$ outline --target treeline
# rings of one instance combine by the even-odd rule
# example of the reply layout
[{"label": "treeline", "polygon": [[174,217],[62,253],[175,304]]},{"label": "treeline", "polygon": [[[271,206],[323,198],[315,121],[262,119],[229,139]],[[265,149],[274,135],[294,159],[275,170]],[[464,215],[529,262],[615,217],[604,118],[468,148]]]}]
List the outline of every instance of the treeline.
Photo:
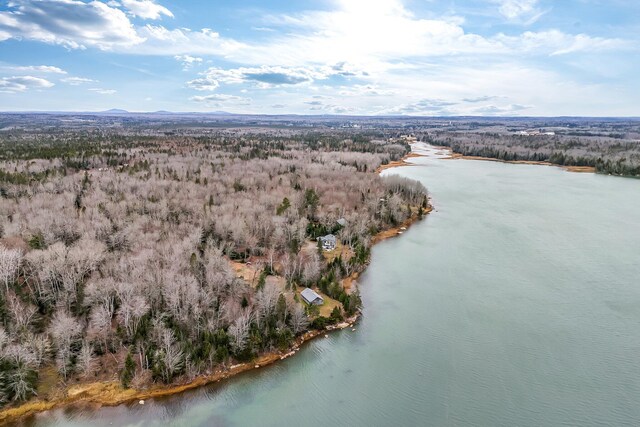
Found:
[{"label": "treeline", "polygon": [[[96,150],[86,148],[79,157],[70,156],[69,139],[84,147],[77,134],[41,140],[53,157],[38,158],[37,142],[27,144],[14,159],[10,151],[3,151],[0,187],[0,396],[5,403],[27,399],[41,386],[43,372],[56,371],[58,384],[119,378],[126,387],[188,379],[222,366],[252,359],[260,353],[288,348],[296,337],[311,327],[322,328],[356,312],[361,304],[357,289],[343,289],[342,279],[366,267],[373,235],[426,208],[426,189],[417,182],[395,177],[379,178],[375,168],[406,153],[409,147],[372,140],[370,134],[353,139],[332,132],[303,136],[224,130],[210,136],[165,136],[138,139],[132,135],[110,135],[100,139]],[[317,308],[304,305],[297,294],[308,285],[341,303],[328,315],[321,316]],[[334,233],[344,251],[328,262],[315,239],[326,233]],[[236,269],[255,271],[255,282],[238,274]],[[39,390],[45,398],[49,389]]]},{"label": "treeline", "polygon": [[519,136],[485,133],[481,134],[467,133],[440,133],[420,135],[422,140],[434,145],[450,147],[454,152],[467,156],[477,156],[509,161],[539,161],[566,166],[585,166],[594,167],[597,173],[636,177],[640,175],[640,143],[603,140],[566,138],[557,136]]}]

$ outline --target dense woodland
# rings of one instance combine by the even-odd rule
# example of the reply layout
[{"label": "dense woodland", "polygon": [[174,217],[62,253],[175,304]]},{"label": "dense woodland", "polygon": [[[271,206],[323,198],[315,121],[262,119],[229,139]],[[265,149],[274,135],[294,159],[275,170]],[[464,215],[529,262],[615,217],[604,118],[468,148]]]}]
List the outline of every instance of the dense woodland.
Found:
[{"label": "dense woodland", "polygon": [[[400,158],[409,151],[409,145],[376,138],[375,133],[321,130],[223,129],[140,132],[134,128],[40,129],[6,129],[0,132],[0,397],[5,404],[47,394],[54,388],[77,382],[119,378],[125,388],[184,381],[219,367],[250,359],[264,352],[288,349],[296,336],[311,328],[322,328],[360,310],[358,288],[344,289],[341,280],[366,266],[374,234],[396,225],[427,208],[427,190],[419,183],[393,176],[381,179],[375,171],[378,166]],[[339,304],[329,315],[321,316],[317,308],[304,305],[297,294],[308,285]],[[335,233],[344,249],[338,257],[327,258],[315,240],[326,233]],[[254,284],[240,277],[233,265],[251,266],[259,276]]]},{"label": "dense woodland", "polygon": [[[458,153],[508,160],[538,160],[564,165],[594,166],[601,173],[640,176],[640,125],[635,121],[612,120],[596,122],[580,119],[304,118],[284,116],[104,115],[0,114],[0,399],[5,405],[37,395],[43,398],[73,383],[117,379],[126,387],[178,382],[272,351],[289,349],[297,336],[312,328],[323,328],[357,312],[361,306],[357,286],[346,287],[343,279],[365,268],[375,233],[422,214],[428,203],[426,188],[416,182],[393,176],[382,178],[375,172],[380,165],[399,159],[411,149],[402,135],[413,135],[423,141],[451,147]],[[330,312],[302,303],[298,293],[310,286],[332,303]],[[337,235],[340,248],[330,255],[322,250],[316,239],[330,232]],[[554,135],[517,135],[525,129],[553,130]]]},{"label": "dense woodland", "polygon": [[478,156],[510,161],[524,160],[529,161],[542,161],[565,166],[587,166],[594,167],[598,173],[626,176],[640,176],[640,141],[626,138],[624,133],[602,135],[597,133],[585,131],[567,131],[553,135],[519,135],[514,132],[478,131],[437,131],[422,135],[421,139],[432,144],[450,147],[454,152],[469,156]]}]

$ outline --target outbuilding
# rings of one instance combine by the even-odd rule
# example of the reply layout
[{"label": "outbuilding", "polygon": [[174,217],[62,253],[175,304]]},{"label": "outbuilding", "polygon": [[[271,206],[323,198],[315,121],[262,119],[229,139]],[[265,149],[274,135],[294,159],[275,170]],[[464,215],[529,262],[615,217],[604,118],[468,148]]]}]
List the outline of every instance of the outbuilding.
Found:
[{"label": "outbuilding", "polygon": [[309,288],[305,288],[300,294],[302,298],[305,302],[306,303],[310,305],[322,305],[324,302],[323,298],[317,293],[313,290]]}]

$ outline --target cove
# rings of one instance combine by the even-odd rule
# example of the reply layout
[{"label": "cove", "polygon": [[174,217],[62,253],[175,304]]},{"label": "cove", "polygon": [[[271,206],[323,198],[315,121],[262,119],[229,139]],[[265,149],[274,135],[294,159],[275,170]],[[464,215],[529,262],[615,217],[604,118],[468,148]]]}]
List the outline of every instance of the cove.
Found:
[{"label": "cove", "polygon": [[436,158],[437,149],[422,147],[432,156],[409,159],[416,165],[384,171],[420,180],[429,190],[436,210],[401,236],[375,245],[370,265],[359,281],[365,312],[355,331],[347,329],[313,341],[292,358],[211,386],[162,399],[109,408],[72,407],[39,414],[26,420],[25,425],[48,426],[168,425],[209,426],[313,426],[336,425],[361,426],[481,426],[638,425],[640,421],[640,180],[568,172],[554,167]]}]

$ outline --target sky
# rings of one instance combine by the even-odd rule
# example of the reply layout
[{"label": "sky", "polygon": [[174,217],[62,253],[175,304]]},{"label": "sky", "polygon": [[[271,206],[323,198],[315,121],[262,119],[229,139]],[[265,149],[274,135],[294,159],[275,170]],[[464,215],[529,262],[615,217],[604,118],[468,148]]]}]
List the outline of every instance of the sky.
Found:
[{"label": "sky", "polygon": [[131,111],[226,112],[260,114],[315,114],[446,116],[640,116],[638,99],[640,94],[640,2],[636,0],[307,0],[290,1],[276,0],[0,0],[0,111],[99,111],[115,108]]}]

